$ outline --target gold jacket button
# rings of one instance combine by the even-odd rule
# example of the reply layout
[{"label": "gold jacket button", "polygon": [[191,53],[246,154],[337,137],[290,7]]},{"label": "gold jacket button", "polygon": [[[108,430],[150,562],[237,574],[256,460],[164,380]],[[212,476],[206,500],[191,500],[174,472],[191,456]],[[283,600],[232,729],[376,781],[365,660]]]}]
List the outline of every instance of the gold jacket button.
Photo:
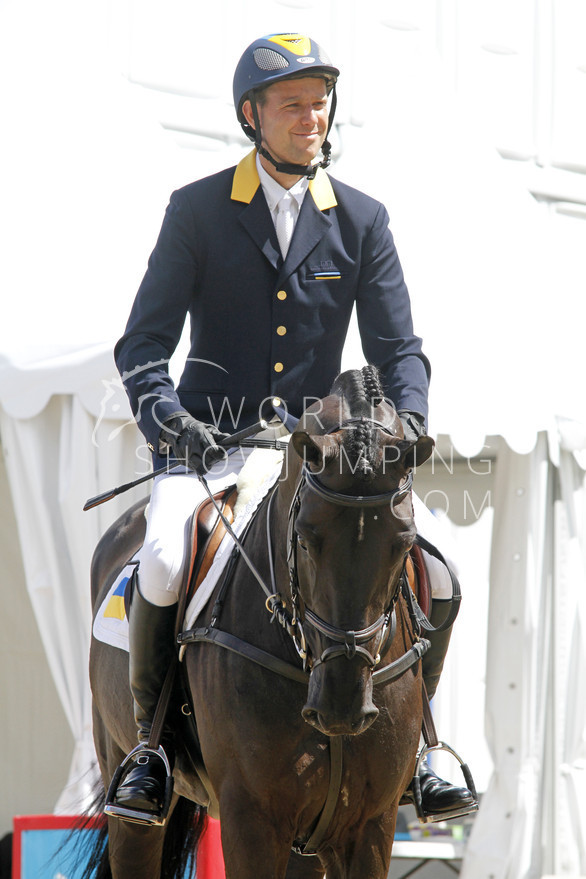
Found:
[{"label": "gold jacket button", "polygon": [[277,292],[277,298],[282,301],[286,299],[287,295],[286,291],[282,290],[281,290]]},{"label": "gold jacket button", "polygon": [[280,373],[284,368],[283,364],[280,362],[276,362],[274,365],[274,371]]},{"label": "gold jacket button", "polygon": [[277,327],[276,331],[279,336],[283,336],[285,335],[287,331],[286,327],[281,325]]}]

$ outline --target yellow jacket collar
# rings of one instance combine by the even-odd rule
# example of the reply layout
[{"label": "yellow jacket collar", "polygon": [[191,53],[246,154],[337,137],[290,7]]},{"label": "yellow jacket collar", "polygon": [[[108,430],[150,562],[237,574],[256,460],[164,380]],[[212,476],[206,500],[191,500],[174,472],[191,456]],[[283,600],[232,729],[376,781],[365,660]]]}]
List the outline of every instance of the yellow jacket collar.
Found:
[{"label": "yellow jacket collar", "polygon": [[[256,167],[256,150],[252,150],[237,166],[235,170],[231,195],[231,199],[249,204],[254,196],[260,184],[258,173]],[[315,178],[309,181],[309,190],[318,209],[322,211],[336,206],[337,202],[328,176],[324,170],[319,168]]]}]

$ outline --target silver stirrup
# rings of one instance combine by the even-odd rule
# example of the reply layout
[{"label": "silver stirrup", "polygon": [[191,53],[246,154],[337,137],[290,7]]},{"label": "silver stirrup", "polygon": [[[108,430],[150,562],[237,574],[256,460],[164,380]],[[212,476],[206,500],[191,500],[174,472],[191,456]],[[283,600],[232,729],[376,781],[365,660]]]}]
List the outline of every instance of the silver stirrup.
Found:
[{"label": "silver stirrup", "polygon": [[[160,745],[155,749],[149,747],[145,744],[141,743],[132,750],[125,758],[115,772],[108,790],[104,814],[121,818],[129,822],[147,825],[163,826],[166,821],[173,791],[173,777],[171,767],[165,751]],[[161,759],[165,767],[166,772],[165,791],[163,805],[159,812],[139,810],[117,804],[115,800],[116,793],[126,771],[126,767],[130,761],[140,764],[141,757],[156,756]]]},{"label": "silver stirrup", "polygon": [[[418,756],[413,782],[413,801],[419,821],[423,824],[434,823],[469,814],[479,810],[478,798],[475,786],[469,767],[454,750],[454,749],[441,740],[437,745],[423,746]],[[421,766],[428,754],[433,751],[447,751],[457,760],[464,776],[466,787],[474,797],[475,803],[451,810],[435,813],[426,813],[423,807],[419,774]]]}]

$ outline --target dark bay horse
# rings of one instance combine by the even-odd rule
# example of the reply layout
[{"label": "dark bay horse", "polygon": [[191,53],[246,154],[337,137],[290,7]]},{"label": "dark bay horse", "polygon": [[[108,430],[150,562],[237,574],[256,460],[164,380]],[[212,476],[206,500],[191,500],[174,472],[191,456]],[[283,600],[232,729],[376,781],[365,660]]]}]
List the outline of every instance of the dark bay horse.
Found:
[{"label": "dark bay horse", "polygon": [[[195,630],[180,637],[186,647],[180,674],[189,693],[198,738],[190,752],[190,735],[179,735],[173,802],[165,828],[151,827],[109,818],[110,874],[104,857],[97,879],[179,879],[181,853],[192,844],[196,803],[220,816],[227,879],[375,879],[387,877],[399,801],[413,774],[422,722],[421,646],[403,596],[405,556],[415,540],[411,488],[413,466],[429,457],[433,443],[425,436],[413,444],[404,440],[400,419],[385,398],[375,369],[366,367],[341,374],[328,397],[307,408],[292,436],[276,488],[262,504],[243,541],[245,553],[265,584],[263,589],[242,557],[238,557],[227,581],[220,582]],[[94,705],[94,737],[105,787],[122,758],[136,744],[126,652],[93,640],[90,666]],[[96,608],[116,573],[139,546],[144,532],[142,509],[138,506],[109,530],[95,552],[92,581]]]}]

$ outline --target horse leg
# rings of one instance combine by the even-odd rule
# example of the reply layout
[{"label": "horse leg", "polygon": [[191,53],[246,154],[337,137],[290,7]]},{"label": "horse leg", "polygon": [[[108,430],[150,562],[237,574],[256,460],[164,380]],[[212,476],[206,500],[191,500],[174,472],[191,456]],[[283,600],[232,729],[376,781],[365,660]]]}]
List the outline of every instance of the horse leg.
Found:
[{"label": "horse leg", "polygon": [[317,856],[309,857],[297,855],[293,851],[290,855],[286,875],[286,879],[323,879],[324,875],[324,868],[321,864]]},{"label": "horse leg", "polygon": [[[113,879],[160,879],[165,828],[142,825],[127,822],[115,817],[108,817],[108,857]],[[115,741],[107,729],[94,702],[93,711],[93,721],[94,741],[104,785],[107,791],[113,773],[126,754]],[[171,812],[177,800],[175,796],[171,805]]]},{"label": "horse leg", "polygon": [[376,879],[386,879],[389,870],[398,806],[388,812],[367,822],[356,836],[349,836],[341,847],[329,851],[324,857],[327,879]]},{"label": "horse leg", "polygon": [[165,833],[165,827],[153,827],[131,823],[112,817],[108,817],[108,836],[109,860],[113,879],[160,879],[161,874],[162,856]]},{"label": "horse leg", "polygon": [[[227,803],[225,795],[221,799],[221,833],[226,879],[285,879],[292,840],[288,840],[284,827],[287,823],[252,801],[240,790],[238,797],[230,797]],[[305,879],[304,874],[299,874],[300,879]]]}]

